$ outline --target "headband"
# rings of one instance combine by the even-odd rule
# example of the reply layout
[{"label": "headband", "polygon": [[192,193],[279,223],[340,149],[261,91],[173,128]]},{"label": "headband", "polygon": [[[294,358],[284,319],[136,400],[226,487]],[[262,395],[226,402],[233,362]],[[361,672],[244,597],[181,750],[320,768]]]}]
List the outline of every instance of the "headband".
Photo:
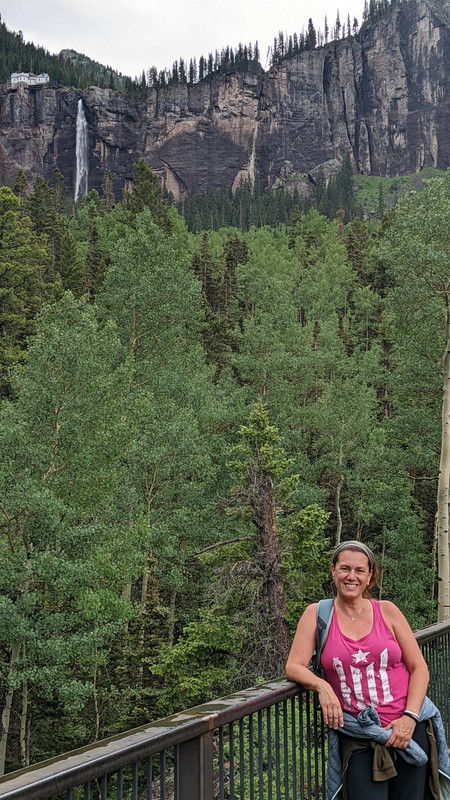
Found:
[{"label": "headband", "polygon": [[369,565],[371,570],[373,570],[375,562],[375,558],[374,554],[371,549],[361,542],[356,540],[349,540],[339,544],[335,549],[333,553],[332,562],[334,564],[336,563],[338,555],[343,551],[348,549],[353,550],[358,550],[363,552],[367,557],[369,561]]}]

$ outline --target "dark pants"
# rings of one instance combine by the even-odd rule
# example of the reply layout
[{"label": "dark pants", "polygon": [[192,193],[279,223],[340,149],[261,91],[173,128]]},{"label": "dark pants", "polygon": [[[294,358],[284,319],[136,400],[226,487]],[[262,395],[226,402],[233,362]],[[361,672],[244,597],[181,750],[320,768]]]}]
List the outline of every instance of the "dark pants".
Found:
[{"label": "dark pants", "polygon": [[[354,751],[350,758],[347,771],[348,800],[424,800],[428,766],[415,766],[408,763],[398,754],[394,765],[398,775],[385,781],[373,781],[372,774],[373,751],[368,749]],[[427,722],[417,724],[412,738],[420,745],[429,756],[429,743],[427,733]]]}]

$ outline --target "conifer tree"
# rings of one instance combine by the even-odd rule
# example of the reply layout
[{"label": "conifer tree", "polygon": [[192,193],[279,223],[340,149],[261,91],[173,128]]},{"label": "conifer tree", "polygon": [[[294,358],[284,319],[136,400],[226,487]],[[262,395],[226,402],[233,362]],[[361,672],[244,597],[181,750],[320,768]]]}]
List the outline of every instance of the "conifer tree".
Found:
[{"label": "conifer tree", "polygon": [[308,22],[308,27],[307,34],[305,40],[305,50],[314,50],[316,46],[317,41],[317,37],[315,29],[311,17]]},{"label": "conifer tree", "polygon": [[106,272],[106,265],[101,251],[99,245],[99,238],[95,206],[92,203],[89,207],[89,221],[87,241],[87,249],[85,263],[85,293],[91,301],[96,296],[102,285]]},{"label": "conifer tree", "polygon": [[164,198],[161,186],[157,177],[152,171],[143,158],[142,158],[134,165],[133,172],[134,183],[131,192],[124,191],[124,202],[125,208],[133,218],[147,207],[153,217],[156,224],[168,234],[172,228],[170,217],[168,213],[168,205]]},{"label": "conifer tree", "polygon": [[113,207],[115,203],[115,199],[113,187],[113,179],[112,174],[109,170],[105,170],[103,177],[101,186],[102,196],[105,212],[109,213]]},{"label": "conifer tree", "polygon": [[23,212],[28,191],[28,183],[25,174],[21,168],[18,172],[15,183],[13,188],[14,192],[19,199],[19,208]]},{"label": "conifer tree", "polygon": [[243,513],[249,508],[251,521],[257,532],[257,559],[260,563],[260,579],[263,589],[263,596],[267,598],[267,606],[263,614],[269,627],[268,640],[260,645],[258,654],[263,674],[280,674],[284,668],[290,645],[290,636],[286,622],[287,611],[281,564],[281,552],[275,508],[275,495],[279,503],[282,496],[288,493],[298,481],[298,476],[285,477],[292,463],[285,455],[277,428],[269,423],[267,411],[260,399],[251,410],[247,423],[239,429],[239,443],[235,446],[230,466],[239,481],[233,490],[233,500]]},{"label": "conifer tree", "polygon": [[85,275],[84,260],[78,250],[76,241],[70,229],[69,223],[66,217],[63,216],[58,219],[58,226],[55,239],[55,266],[61,280],[63,290],[71,291],[77,299],[86,291],[86,282]]},{"label": "conifer tree", "polygon": [[384,197],[383,186],[381,178],[379,182],[378,199],[378,218],[381,220],[384,215],[386,209]]},{"label": "conifer tree", "polygon": [[64,177],[59,169],[55,168],[53,172],[53,188],[55,199],[55,211],[58,218],[63,211],[63,203],[67,198],[67,194],[65,190],[64,183]]},{"label": "conifer tree", "polygon": [[49,257],[45,245],[45,238],[36,234],[28,217],[20,213],[20,200],[11,190],[3,186],[0,190],[0,385],[0,394],[9,394],[10,386],[8,375],[9,367],[24,358],[27,336],[33,331],[33,319],[44,301],[50,297],[56,286],[44,283],[44,276],[48,274]]}]

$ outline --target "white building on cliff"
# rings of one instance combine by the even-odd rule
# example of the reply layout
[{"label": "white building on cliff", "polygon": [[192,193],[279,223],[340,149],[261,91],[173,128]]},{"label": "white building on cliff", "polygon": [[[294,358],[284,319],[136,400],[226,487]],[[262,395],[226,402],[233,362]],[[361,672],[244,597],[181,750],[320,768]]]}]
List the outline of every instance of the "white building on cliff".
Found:
[{"label": "white building on cliff", "polygon": [[21,86],[30,86],[43,85],[49,82],[49,75],[46,73],[42,73],[39,75],[34,75],[33,73],[25,72],[13,72],[10,77],[12,87]]}]

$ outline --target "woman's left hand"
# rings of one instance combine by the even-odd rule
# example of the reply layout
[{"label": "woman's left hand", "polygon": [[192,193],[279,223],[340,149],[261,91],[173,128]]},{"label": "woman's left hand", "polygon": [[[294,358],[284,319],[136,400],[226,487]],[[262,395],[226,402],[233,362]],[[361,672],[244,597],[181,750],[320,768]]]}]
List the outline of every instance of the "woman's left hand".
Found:
[{"label": "woman's left hand", "polygon": [[388,747],[394,747],[400,749],[405,749],[408,745],[414,732],[416,724],[412,718],[408,716],[402,716],[388,724],[385,728],[387,730],[392,730],[391,736],[385,746]]}]

